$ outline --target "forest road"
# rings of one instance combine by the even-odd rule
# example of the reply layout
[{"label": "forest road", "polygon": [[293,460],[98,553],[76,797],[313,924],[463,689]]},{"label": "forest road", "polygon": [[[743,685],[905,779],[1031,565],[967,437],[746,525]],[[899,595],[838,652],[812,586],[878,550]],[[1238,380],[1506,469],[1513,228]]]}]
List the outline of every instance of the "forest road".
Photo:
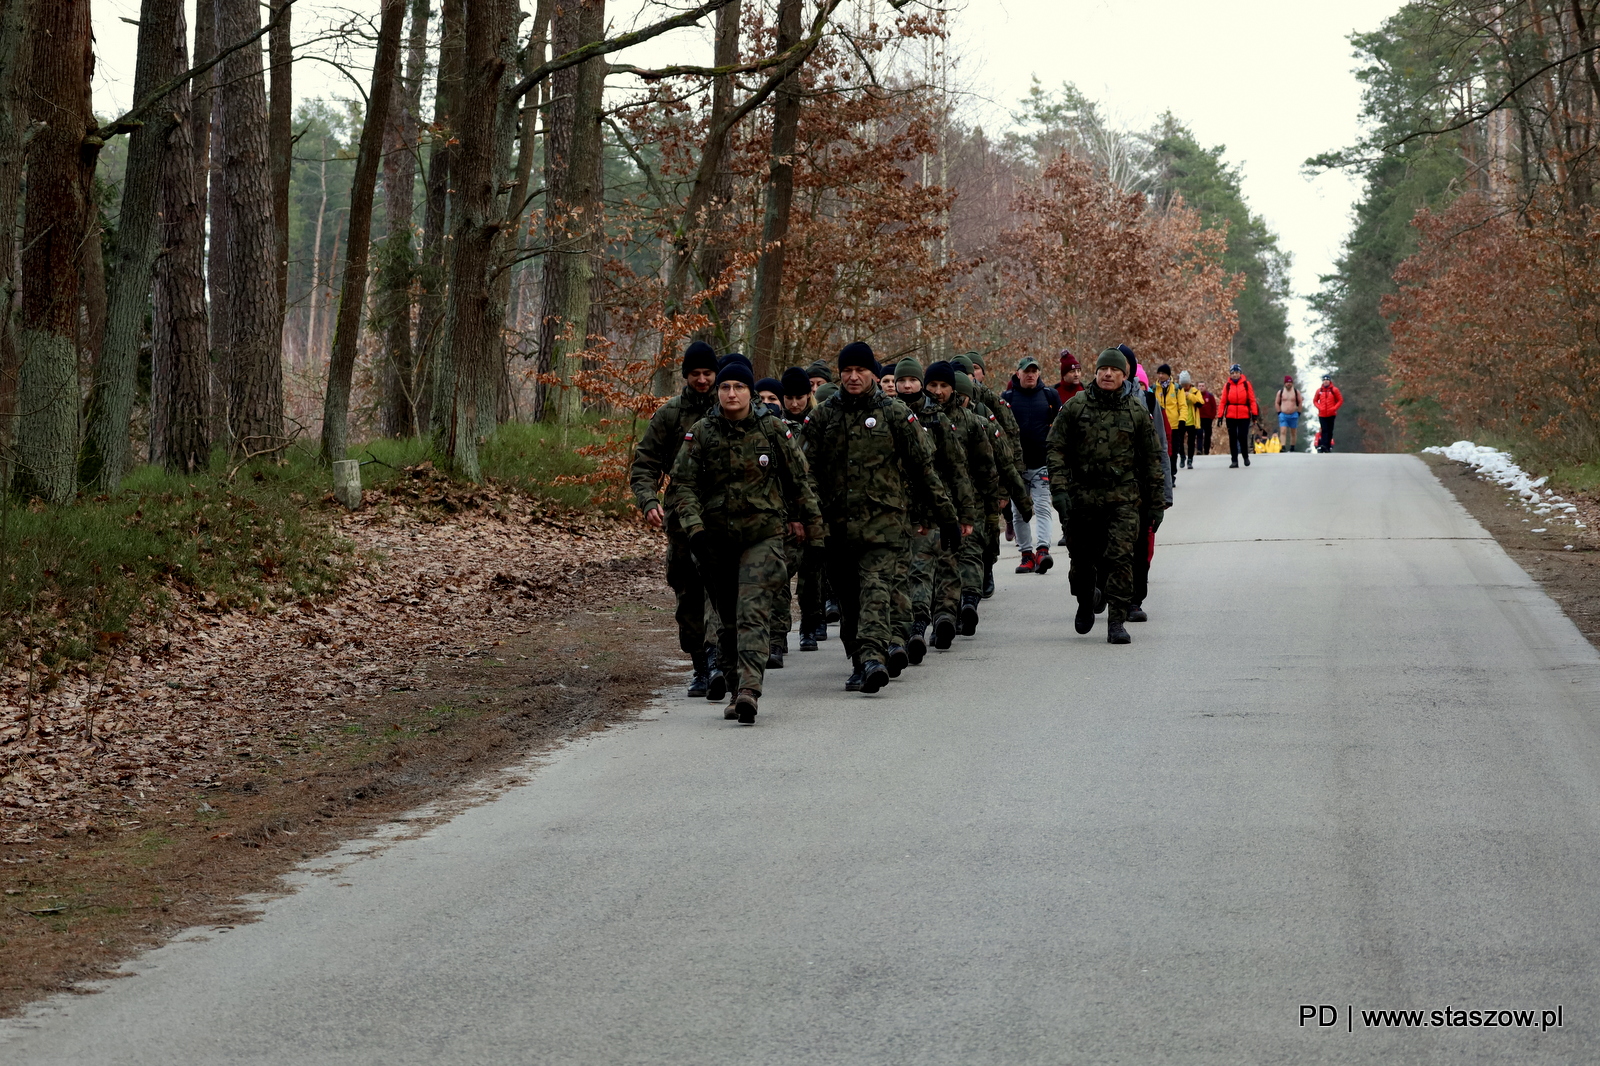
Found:
[{"label": "forest road", "polygon": [[[1600,1059],[1600,655],[1413,456],[1278,455],[1236,471],[1214,456],[1184,474],[1155,559],[1150,615],[1127,648],[1072,634],[1065,561],[1046,577],[1003,574],[978,631],[870,699],[846,692],[838,639],[771,675],[758,726],[744,730],[674,691],[639,722],[558,753],[523,786],[330,875],[301,874],[299,892],[266,904],[263,920],[150,952],[98,995],[62,997],[0,1031],[0,1062],[35,1064],[887,1064],[1577,1062]],[[1533,1010],[1534,1028],[1451,1026],[1445,1010]],[[1386,1028],[1364,1020],[1362,1010],[1417,1009],[1440,1027]]]}]

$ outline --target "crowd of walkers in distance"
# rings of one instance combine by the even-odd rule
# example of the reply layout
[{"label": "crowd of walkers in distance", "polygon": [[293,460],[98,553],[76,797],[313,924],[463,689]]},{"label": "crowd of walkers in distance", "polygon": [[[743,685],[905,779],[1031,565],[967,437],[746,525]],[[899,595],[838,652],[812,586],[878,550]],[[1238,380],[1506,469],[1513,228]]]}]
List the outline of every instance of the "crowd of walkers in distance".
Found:
[{"label": "crowd of walkers in distance", "polygon": [[[1074,354],[1060,352],[1060,381],[1047,385],[1037,359],[1022,357],[1002,394],[990,388],[985,360],[976,351],[925,366],[910,357],[885,367],[866,342],[846,344],[832,365],[822,361],[757,380],[747,357],[693,342],[682,358],[683,389],[657,410],[636,450],[629,479],[646,522],[667,533],[666,577],[675,595],[679,643],[694,665],[688,695],[726,704],[724,718],[754,724],[767,670],[783,668],[797,599],[799,650],[817,651],[834,623],[851,667],[844,688],[870,695],[979,627],[981,602],[995,594],[994,572],[1003,538],[1019,545],[1018,574],[1051,572],[1052,511],[1060,515],[1077,633],[1088,634],[1104,613],[1108,644],[1130,644],[1126,623],[1146,621],[1149,566],[1164,511],[1171,506],[1177,473],[1211,450],[1213,422],[1225,420],[1233,466],[1249,465],[1249,428],[1260,416],[1253,387],[1236,364],[1219,395],[1162,363],[1152,380],[1126,344],[1101,351],[1087,380]],[[1291,378],[1278,395],[1281,432],[1292,449],[1301,398]],[[1329,450],[1340,396],[1327,378],[1315,398]]]}]

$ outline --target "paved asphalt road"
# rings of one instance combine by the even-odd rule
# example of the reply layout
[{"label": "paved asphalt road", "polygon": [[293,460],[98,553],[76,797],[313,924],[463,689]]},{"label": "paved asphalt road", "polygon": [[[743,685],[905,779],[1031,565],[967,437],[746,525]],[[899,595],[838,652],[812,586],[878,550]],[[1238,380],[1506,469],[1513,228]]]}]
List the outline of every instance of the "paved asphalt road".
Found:
[{"label": "paved asphalt road", "polygon": [[[640,1064],[1592,1062],[1600,1059],[1600,656],[1413,457],[1283,455],[1234,471],[1214,457],[1183,477],[1155,561],[1150,617],[1124,649],[1072,634],[1064,562],[1048,577],[1003,575],[979,631],[871,699],[847,693],[837,640],[772,677],[757,728],[726,725],[710,704],[670,696],[642,723],[579,745],[497,800],[268,905],[264,921],[150,953],[102,995],[64,998],[0,1033],[0,1062],[31,1064]],[[1561,1028],[1364,1028],[1361,1008],[1561,1009]],[[1301,1004],[1336,1005],[1336,1025],[1300,1025]]]}]

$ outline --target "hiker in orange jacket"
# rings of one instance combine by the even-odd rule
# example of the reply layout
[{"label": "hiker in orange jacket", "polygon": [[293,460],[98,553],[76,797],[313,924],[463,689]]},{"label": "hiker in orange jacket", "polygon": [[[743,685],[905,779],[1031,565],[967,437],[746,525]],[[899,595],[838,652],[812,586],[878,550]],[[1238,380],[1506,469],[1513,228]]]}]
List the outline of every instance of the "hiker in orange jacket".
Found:
[{"label": "hiker in orange jacket", "polygon": [[1250,454],[1252,447],[1249,432],[1251,421],[1259,417],[1260,412],[1253,386],[1243,373],[1242,367],[1236,363],[1229,367],[1229,380],[1223,387],[1219,400],[1222,416],[1227,421],[1231,462],[1229,468],[1238,468],[1241,455],[1247,468],[1250,464]]},{"label": "hiker in orange jacket", "polygon": [[1313,402],[1319,415],[1320,427],[1318,450],[1327,454],[1333,450],[1335,417],[1343,402],[1342,393],[1334,383],[1330,374],[1324,374],[1321,385],[1313,397]]}]

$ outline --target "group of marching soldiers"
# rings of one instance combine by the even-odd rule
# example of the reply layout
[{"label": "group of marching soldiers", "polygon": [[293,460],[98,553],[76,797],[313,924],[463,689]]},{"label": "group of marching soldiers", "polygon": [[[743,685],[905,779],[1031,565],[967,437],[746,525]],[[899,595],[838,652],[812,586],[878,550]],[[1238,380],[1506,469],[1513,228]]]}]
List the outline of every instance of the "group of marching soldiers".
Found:
[{"label": "group of marching soldiers", "polygon": [[[1023,478],[1017,425],[1007,404],[984,384],[985,362],[976,352],[924,366],[910,357],[884,368],[866,342],[846,344],[832,367],[822,361],[757,381],[748,358],[694,341],[682,356],[683,390],[657,410],[638,446],[631,471],[631,487],[648,523],[667,532],[667,581],[674,591],[680,645],[694,663],[689,695],[726,703],[724,718],[753,725],[766,670],[782,666],[797,595],[801,651],[817,650],[833,620],[852,668],[845,689],[872,695],[934,650],[977,632],[980,601],[992,595],[1004,514],[1030,522],[1033,504]],[[1108,642],[1129,643],[1125,623],[1133,601],[1135,543],[1171,502],[1165,459],[1143,399],[1125,387],[1132,355],[1125,347],[1100,354],[1093,383],[1061,407],[1048,436],[1051,501],[1065,524],[1078,633],[1089,632],[1096,614],[1108,610]]]}]

